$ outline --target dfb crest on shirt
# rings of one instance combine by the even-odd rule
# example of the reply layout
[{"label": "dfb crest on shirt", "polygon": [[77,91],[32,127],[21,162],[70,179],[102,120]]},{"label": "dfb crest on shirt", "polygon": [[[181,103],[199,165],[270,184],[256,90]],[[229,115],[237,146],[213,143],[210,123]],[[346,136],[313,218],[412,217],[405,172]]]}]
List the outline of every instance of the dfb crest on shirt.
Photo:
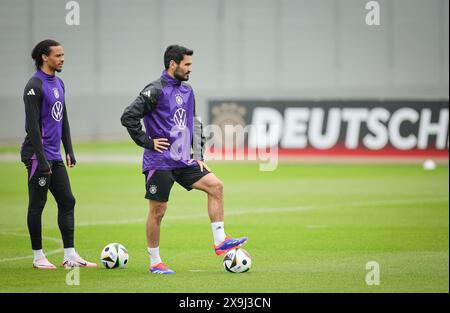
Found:
[{"label": "dfb crest on shirt", "polygon": [[181,130],[185,129],[186,125],[187,118],[186,116],[186,112],[184,109],[180,108],[179,110],[178,108],[174,114],[173,119],[175,123]]},{"label": "dfb crest on shirt", "polygon": [[38,180],[38,182],[39,186],[44,187],[46,184],[46,178],[44,177],[40,177]]},{"label": "dfb crest on shirt", "polygon": [[57,88],[53,88],[53,93],[56,99],[59,99],[59,92]]},{"label": "dfb crest on shirt", "polygon": [[61,121],[61,120],[63,116],[63,106],[61,102],[60,101],[56,101],[53,106],[51,112],[53,119],[58,122]]},{"label": "dfb crest on shirt", "polygon": [[175,98],[177,105],[181,106],[183,103],[183,99],[181,95],[177,94],[175,97]]}]

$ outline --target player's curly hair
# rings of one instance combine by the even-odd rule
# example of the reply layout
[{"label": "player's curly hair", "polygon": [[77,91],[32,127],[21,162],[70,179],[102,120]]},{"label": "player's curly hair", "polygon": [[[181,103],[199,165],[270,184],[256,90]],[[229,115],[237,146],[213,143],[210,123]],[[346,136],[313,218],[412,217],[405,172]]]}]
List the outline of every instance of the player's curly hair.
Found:
[{"label": "player's curly hair", "polygon": [[37,69],[38,69],[42,66],[43,62],[42,55],[44,54],[48,56],[50,52],[50,47],[57,46],[61,46],[61,44],[55,40],[47,39],[38,43],[33,49],[31,53],[31,56],[35,63],[36,70]]},{"label": "player's curly hair", "polygon": [[166,71],[169,67],[170,60],[174,60],[178,65],[183,59],[185,54],[186,55],[192,56],[194,52],[192,50],[182,46],[176,45],[171,45],[167,47],[167,48],[164,55],[164,63]]}]

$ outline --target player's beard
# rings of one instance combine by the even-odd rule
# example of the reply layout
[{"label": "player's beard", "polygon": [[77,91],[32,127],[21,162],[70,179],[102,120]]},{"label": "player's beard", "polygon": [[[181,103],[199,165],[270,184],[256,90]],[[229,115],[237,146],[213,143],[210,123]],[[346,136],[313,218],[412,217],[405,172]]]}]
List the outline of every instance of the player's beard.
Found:
[{"label": "player's beard", "polygon": [[60,68],[56,66],[52,66],[51,69],[55,72],[61,73],[60,72],[62,71],[62,67]]},{"label": "player's beard", "polygon": [[54,71],[59,73],[62,72],[62,65],[60,66],[57,65],[53,66],[53,69]]},{"label": "player's beard", "polygon": [[177,80],[182,81],[188,81],[189,79],[189,73],[183,74],[181,68],[179,67],[177,67],[174,72],[174,76]]}]

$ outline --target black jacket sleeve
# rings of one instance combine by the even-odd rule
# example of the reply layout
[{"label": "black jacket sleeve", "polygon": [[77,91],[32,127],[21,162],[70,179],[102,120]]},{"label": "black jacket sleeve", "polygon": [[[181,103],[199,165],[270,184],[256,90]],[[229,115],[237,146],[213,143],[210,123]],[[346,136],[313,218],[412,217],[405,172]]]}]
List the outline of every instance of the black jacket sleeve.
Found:
[{"label": "black jacket sleeve", "polygon": [[70,156],[71,162],[74,166],[76,164],[76,160],[75,158],[73,149],[72,144],[70,132],[70,128],[68,120],[67,109],[65,104],[64,107],[63,115],[62,136],[62,141],[66,155],[68,154]]},{"label": "black jacket sleeve", "polygon": [[30,138],[31,143],[38,162],[38,167],[40,172],[46,172],[50,171],[50,166],[45,156],[42,142],[42,138],[40,124],[40,111],[43,98],[41,89],[42,83],[38,78],[34,78],[30,80],[25,88],[23,98],[25,106],[26,124],[26,130]]},{"label": "black jacket sleeve", "polygon": [[193,159],[203,161],[204,159],[204,154],[206,138],[205,138],[203,130],[203,125],[201,119],[201,117],[196,114],[195,105],[195,99],[194,102],[194,126],[192,142],[193,155]]},{"label": "black jacket sleeve", "polygon": [[142,129],[141,119],[149,112],[153,110],[156,105],[159,96],[161,91],[162,90],[151,84],[147,86],[141,91],[137,98],[125,109],[121,117],[121,122],[124,127],[126,127],[129,134],[136,144],[144,148],[149,149],[153,149],[154,145],[153,142]]},{"label": "black jacket sleeve", "polygon": [[[76,164],[76,160],[74,154],[71,138],[69,120],[68,122],[67,107],[65,102],[64,107],[63,114],[62,135],[62,141],[66,155],[68,154],[70,157],[72,164],[74,165]],[[58,79],[61,84],[64,91],[65,93],[65,86],[63,82],[59,77]]]}]

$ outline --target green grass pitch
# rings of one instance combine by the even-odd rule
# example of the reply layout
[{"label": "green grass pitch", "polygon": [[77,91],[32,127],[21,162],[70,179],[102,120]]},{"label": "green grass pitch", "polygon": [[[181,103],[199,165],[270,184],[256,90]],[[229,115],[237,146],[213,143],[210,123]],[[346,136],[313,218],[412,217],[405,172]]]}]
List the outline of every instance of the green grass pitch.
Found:
[{"label": "green grass pitch", "polygon": [[[447,166],[440,166],[434,171],[425,171],[418,165],[339,165],[281,164],[274,172],[259,172],[257,164],[210,163],[212,169],[225,185],[225,226],[227,233],[236,236],[248,235],[249,241],[244,247],[253,258],[252,270],[243,274],[230,274],[223,269],[222,258],[214,255],[211,230],[206,207],[206,195],[198,191],[187,192],[179,186],[174,186],[162,230],[160,247],[163,260],[178,273],[168,276],[151,275],[147,272],[148,262],[145,235],[145,221],[148,203],[144,198],[144,180],[139,164],[118,164],[80,163],[69,171],[73,191],[77,200],[75,241],[77,250],[85,258],[99,263],[99,269],[80,269],[80,285],[66,285],[67,270],[61,268],[62,255],[60,237],[56,221],[56,204],[50,193],[43,217],[44,250],[51,253],[47,258],[60,267],[56,271],[41,271],[32,269],[31,249],[26,224],[27,196],[25,167],[20,163],[0,161],[0,292],[276,292],[449,292],[449,172]],[[107,270],[98,262],[101,249],[110,242],[120,242],[129,250],[130,258],[127,268],[122,270]],[[366,285],[366,264],[369,260],[378,262],[380,271],[380,285]]]}]

